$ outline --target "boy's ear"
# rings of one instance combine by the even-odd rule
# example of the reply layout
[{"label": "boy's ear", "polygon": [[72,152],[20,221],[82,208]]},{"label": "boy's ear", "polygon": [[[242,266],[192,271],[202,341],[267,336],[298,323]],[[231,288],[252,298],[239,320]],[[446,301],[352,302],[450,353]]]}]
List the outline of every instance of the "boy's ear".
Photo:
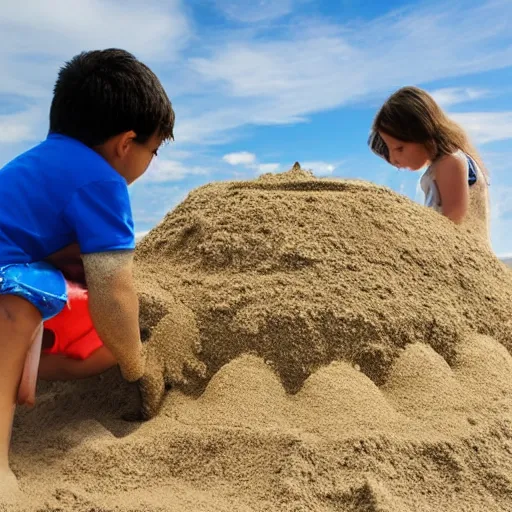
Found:
[{"label": "boy's ear", "polygon": [[122,159],[128,154],[132,146],[135,142],[136,137],[136,133],[132,130],[124,132],[116,136],[115,139],[114,147],[117,157]]}]

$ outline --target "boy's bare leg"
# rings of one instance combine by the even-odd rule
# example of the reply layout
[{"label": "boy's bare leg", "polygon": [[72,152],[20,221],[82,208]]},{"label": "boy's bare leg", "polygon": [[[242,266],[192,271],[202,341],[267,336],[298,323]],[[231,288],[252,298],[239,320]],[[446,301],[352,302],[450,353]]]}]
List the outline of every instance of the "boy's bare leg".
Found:
[{"label": "boy's bare leg", "polygon": [[39,364],[40,360],[43,335],[44,329],[42,322],[37,329],[32,343],[27,353],[22,374],[21,381],[19,385],[17,400],[18,405],[24,405],[33,406],[35,403],[36,390]]},{"label": "boy's bare leg", "polygon": [[98,375],[106,371],[117,364],[112,352],[103,345],[85,360],[73,359],[60,354],[42,354],[38,370],[38,378],[49,381],[58,380],[65,381],[86,378]]},{"label": "boy's bare leg", "polygon": [[9,468],[8,456],[14,412],[18,389],[27,353],[42,320],[40,313],[34,306],[24,299],[10,295],[0,296],[0,346],[3,354],[0,360],[0,502],[3,493],[7,491],[6,486],[12,485],[13,476]]}]

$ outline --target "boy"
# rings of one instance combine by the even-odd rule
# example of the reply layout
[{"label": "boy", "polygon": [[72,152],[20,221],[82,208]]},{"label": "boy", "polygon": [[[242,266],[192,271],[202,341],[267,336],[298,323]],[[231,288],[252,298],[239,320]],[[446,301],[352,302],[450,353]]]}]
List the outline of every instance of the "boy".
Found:
[{"label": "boy", "polygon": [[143,174],[162,143],[173,138],[174,114],[171,103],[159,81],[149,68],[123,50],[110,49],[80,53],[59,71],[50,111],[49,136],[40,144],[19,156],[0,170],[0,344],[2,351],[0,368],[0,500],[2,484],[14,480],[7,461],[15,403],[33,403],[43,332],[43,323],[61,312],[67,301],[65,278],[56,266],[60,255],[76,250],[81,257],[89,296],[89,310],[96,331],[119,365],[124,378],[134,382],[144,375],[144,360],[138,322],[138,301],[132,280],[133,251],[135,246],[133,223],[127,186]]}]

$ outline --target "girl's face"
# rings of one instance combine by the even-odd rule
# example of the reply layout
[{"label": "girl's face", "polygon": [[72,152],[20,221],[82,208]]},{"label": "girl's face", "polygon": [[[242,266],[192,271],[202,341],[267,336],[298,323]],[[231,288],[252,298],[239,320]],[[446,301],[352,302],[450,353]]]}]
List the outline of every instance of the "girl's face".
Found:
[{"label": "girl's face", "polygon": [[397,168],[408,169],[412,171],[417,171],[431,163],[431,158],[432,158],[424,144],[412,142],[406,142],[398,140],[383,132],[379,132],[388,149],[390,163]]}]

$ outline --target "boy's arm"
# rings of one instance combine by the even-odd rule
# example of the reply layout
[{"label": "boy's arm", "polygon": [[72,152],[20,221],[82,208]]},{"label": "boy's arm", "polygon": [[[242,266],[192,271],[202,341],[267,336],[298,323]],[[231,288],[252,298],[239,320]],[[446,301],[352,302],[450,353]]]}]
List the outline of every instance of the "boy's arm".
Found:
[{"label": "boy's arm", "polygon": [[143,377],[145,363],[139,328],[139,309],[138,298],[133,283],[132,271],[133,267],[133,250],[86,254],[82,255],[89,296],[89,309],[94,326],[99,336],[105,345],[112,353],[119,365],[124,378],[129,381],[135,381]]}]

